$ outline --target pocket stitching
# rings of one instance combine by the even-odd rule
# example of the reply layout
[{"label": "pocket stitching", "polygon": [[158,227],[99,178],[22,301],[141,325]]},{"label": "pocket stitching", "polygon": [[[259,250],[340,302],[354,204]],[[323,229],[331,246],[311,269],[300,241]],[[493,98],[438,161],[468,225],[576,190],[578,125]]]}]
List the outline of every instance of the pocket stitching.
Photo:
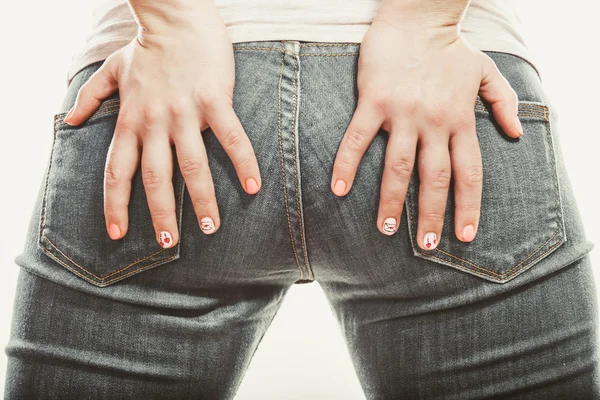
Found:
[{"label": "pocket stitching", "polygon": [[[110,273],[102,277],[98,276],[77,263],[62,252],[44,233],[46,229],[46,220],[47,198],[50,172],[51,173],[57,134],[60,119],[68,113],[62,113],[55,116],[55,120],[52,145],[48,167],[46,174],[46,179],[42,204],[40,223],[40,229],[38,235],[38,244],[46,254],[77,275],[88,281],[107,285],[117,280],[123,279],[135,273],[159,264],[168,262],[178,257],[178,252],[167,258],[160,259],[148,265],[143,265],[128,273],[109,280],[107,278],[120,273],[140,263],[165,251],[179,248],[181,240],[177,243],[176,247],[166,249],[162,249],[150,255],[137,260],[118,270]],[[181,228],[183,202],[183,196],[185,188],[185,182],[179,177],[180,189],[177,194],[176,203],[179,209],[178,226]],[[105,106],[108,102],[120,101],[118,99],[112,99],[103,103],[90,119],[110,114],[115,110],[110,104]],[[43,239],[47,240],[49,244],[74,265],[89,275],[89,277],[84,275],[76,270],[65,262],[59,259],[46,244]],[[177,176],[178,165],[176,163],[175,167]]]},{"label": "pocket stitching", "polygon": [[[415,245],[415,239],[411,238],[411,245],[418,255],[426,259],[437,259],[443,263],[447,263],[462,270],[480,275],[484,275],[497,280],[496,277],[504,281],[516,275],[520,272],[525,270],[535,262],[551,252],[566,241],[563,235],[543,253],[526,264],[523,264],[544,248],[553,239],[561,232],[561,227],[565,222],[561,223],[561,217],[564,213],[562,209],[562,201],[559,194],[558,179],[556,168],[556,156],[550,129],[549,110],[546,105],[530,102],[519,102],[519,116],[526,116],[543,118],[545,121],[546,133],[549,137],[549,143],[551,147],[552,176],[555,190],[553,191],[555,202],[558,206],[560,210],[555,219],[557,223],[558,227],[551,237],[547,240],[539,247],[520,262],[501,274],[492,270],[480,266],[437,248],[431,252],[440,252],[471,265],[485,272],[481,272],[467,266],[429,254]],[[417,230],[416,224],[413,221],[412,214],[416,214],[413,205],[417,200],[410,196],[410,201],[407,201],[408,208],[411,210],[407,213],[410,225],[416,233]],[[476,104],[476,110],[490,114],[488,108],[482,109],[477,107],[483,104],[478,96]],[[543,114],[527,111],[521,114],[521,109],[525,110],[528,107],[538,108]],[[522,264],[521,268],[515,269]]]},{"label": "pocket stitching", "polygon": [[[113,114],[115,111],[119,111],[120,105],[120,98],[115,98],[113,99],[109,99],[103,102],[95,111],[91,116],[84,121],[84,123],[90,121],[94,120],[100,117]],[[54,118],[54,129],[56,130],[63,125],[67,127],[76,128],[82,125],[73,126],[68,124],[64,122],[64,118],[68,112],[61,112],[63,113],[56,114]]]}]

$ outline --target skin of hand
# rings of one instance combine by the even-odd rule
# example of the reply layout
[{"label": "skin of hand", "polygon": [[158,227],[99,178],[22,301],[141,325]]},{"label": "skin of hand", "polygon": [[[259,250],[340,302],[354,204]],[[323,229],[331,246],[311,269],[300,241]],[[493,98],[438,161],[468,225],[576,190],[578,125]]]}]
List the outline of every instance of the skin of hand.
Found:
[{"label": "skin of hand", "polygon": [[478,94],[491,105],[494,118],[510,138],[519,138],[523,133],[517,114],[518,97],[489,56],[469,45],[460,32],[460,22],[468,5],[466,1],[432,0],[428,1],[384,0],[361,44],[357,81],[359,96],[355,112],[338,149],[333,169],[331,188],[337,196],[345,196],[350,190],[362,157],[381,127],[389,133],[380,193],[377,226],[382,233],[392,235],[398,227],[410,179],[417,158],[420,179],[417,242],[424,250],[433,250],[439,243],[451,179],[454,179],[455,213],[455,234],[460,241],[469,242],[473,240],[479,223],[482,189],[482,161],[476,130],[474,106]]},{"label": "skin of hand", "polygon": [[138,36],[124,47],[109,56],[102,65],[79,90],[76,101],[65,121],[72,125],[82,124],[97,109],[103,100],[118,89],[120,98],[120,108],[115,131],[106,160],[104,184],[104,209],[107,231],[112,239],[121,239],[128,231],[128,206],[131,190],[131,181],[141,157],[142,178],[158,242],[164,247],[170,247],[179,241],[173,185],[173,161],[171,145],[175,146],[178,161],[201,228],[203,217],[212,217],[213,223],[204,224],[203,232],[209,234],[218,230],[220,222],[213,182],[201,131],[210,127],[232,161],[242,185],[249,194],[257,194],[261,185],[259,169],[252,145],[232,107],[232,100],[235,76],[233,48],[228,32],[212,1],[173,1],[157,2],[132,0],[130,4],[139,25]]}]

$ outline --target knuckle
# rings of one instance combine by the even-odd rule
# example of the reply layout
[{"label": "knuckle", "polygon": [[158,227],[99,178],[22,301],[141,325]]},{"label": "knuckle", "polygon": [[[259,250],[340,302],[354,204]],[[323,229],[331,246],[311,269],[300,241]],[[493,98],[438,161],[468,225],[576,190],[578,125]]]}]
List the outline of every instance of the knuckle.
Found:
[{"label": "knuckle", "polygon": [[394,208],[399,208],[403,207],[404,203],[404,201],[398,196],[383,196],[381,200],[381,205]]},{"label": "knuckle", "polygon": [[147,105],[142,108],[142,113],[144,120],[144,122],[147,127],[155,124],[159,121],[161,114],[157,106],[153,105]]},{"label": "knuckle", "polygon": [[422,108],[423,105],[420,97],[414,96],[406,96],[406,95],[396,100],[395,108],[398,108],[402,114],[408,117],[413,117],[417,114],[418,110]]},{"label": "knuckle", "polygon": [[240,132],[236,130],[230,130],[223,138],[223,143],[224,147],[228,149],[232,149],[238,146],[241,142],[242,137]]},{"label": "knuckle", "polygon": [[177,119],[181,118],[186,112],[188,108],[189,108],[186,100],[184,99],[180,99],[170,103],[168,107],[169,114],[172,118]]},{"label": "knuckle", "polygon": [[146,168],[142,173],[142,179],[144,187],[151,190],[157,188],[161,186],[163,180],[160,174],[156,170]]},{"label": "knuckle", "polygon": [[407,158],[400,158],[395,160],[391,163],[389,167],[395,176],[402,179],[409,179],[412,173],[413,167],[413,163]]},{"label": "knuckle", "polygon": [[203,164],[196,160],[183,160],[180,164],[180,168],[182,175],[186,178],[195,178],[200,175],[203,168]]},{"label": "knuckle", "polygon": [[477,165],[473,165],[466,168],[463,179],[463,183],[469,187],[472,188],[481,186],[483,181],[483,171],[481,166]]},{"label": "knuckle", "polygon": [[444,213],[434,212],[428,212],[423,215],[423,218],[428,221],[439,224],[444,222]]},{"label": "knuckle", "polygon": [[448,189],[450,184],[451,178],[450,168],[442,168],[435,170],[431,171],[427,174],[427,178],[428,184],[432,186],[437,189]]},{"label": "knuckle", "polygon": [[193,206],[195,210],[203,210],[207,209],[211,205],[211,201],[209,198],[202,196],[196,196],[193,200]]},{"label": "knuckle", "polygon": [[459,132],[471,130],[475,127],[475,120],[474,111],[469,109],[463,109],[458,111],[454,119],[455,120],[454,124],[455,130]]},{"label": "knuckle", "polygon": [[164,208],[156,208],[151,211],[151,215],[153,220],[162,220],[169,219],[170,217],[175,215],[175,211],[174,209]]},{"label": "knuckle", "polygon": [[218,101],[218,96],[211,92],[204,90],[197,90],[195,93],[195,98],[197,103],[204,109],[210,109],[214,108]]},{"label": "knuckle", "polygon": [[442,104],[436,103],[431,103],[424,107],[424,118],[427,123],[431,126],[438,128],[443,127],[447,122],[448,108]]},{"label": "knuckle", "polygon": [[113,189],[119,187],[123,183],[123,179],[122,172],[118,169],[110,162],[106,164],[105,173],[105,182],[107,189]]},{"label": "knuckle", "polygon": [[335,166],[338,171],[340,171],[345,174],[350,172],[354,170],[355,169],[355,165],[347,160],[342,158],[338,158]]},{"label": "knuckle", "polygon": [[353,129],[349,130],[345,138],[347,144],[350,148],[354,150],[358,150],[364,148],[367,142],[366,133],[363,128],[359,126],[355,126]]},{"label": "knuckle", "polygon": [[480,205],[478,202],[468,201],[469,202],[464,202],[460,207],[463,212],[466,212],[470,214],[478,214],[480,210]]}]

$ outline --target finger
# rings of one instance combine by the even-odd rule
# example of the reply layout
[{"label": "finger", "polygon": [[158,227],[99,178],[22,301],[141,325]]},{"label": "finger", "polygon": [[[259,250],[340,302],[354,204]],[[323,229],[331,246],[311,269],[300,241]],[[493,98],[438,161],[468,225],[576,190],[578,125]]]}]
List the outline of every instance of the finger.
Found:
[{"label": "finger", "polygon": [[430,139],[421,141],[418,156],[418,168],[420,180],[419,197],[419,210],[417,236],[419,246],[426,250],[432,250],[437,247],[443,226],[446,205],[451,176],[451,164],[448,149],[448,140],[441,140],[442,135],[429,135]]},{"label": "finger", "polygon": [[385,162],[380,193],[380,200],[377,224],[381,232],[388,235],[392,235],[397,230],[402,212],[411,175],[414,167],[416,148],[418,137],[417,128],[409,121],[403,121],[392,125],[392,131],[389,137],[386,150]]},{"label": "finger", "polygon": [[343,137],[337,152],[334,163],[331,184],[332,191],[338,196],[343,196],[347,194],[351,188],[359,165],[362,158],[382,124],[384,116],[381,110],[377,107],[373,101],[367,100],[363,100],[359,99],[357,106],[350,123]]},{"label": "finger", "polygon": [[128,207],[131,191],[131,181],[138,167],[140,146],[137,135],[125,129],[122,123],[117,122],[115,133],[110,145],[105,166],[104,183],[104,210],[107,229],[110,237],[114,240],[119,239],[126,235],[128,228]]},{"label": "finger", "polygon": [[261,184],[260,174],[258,164],[252,145],[231,104],[224,99],[214,101],[204,112],[208,123],[217,138],[232,161],[239,179],[246,192],[250,194],[255,194],[260,190]]},{"label": "finger", "polygon": [[450,137],[450,154],[452,174],[454,185],[455,207],[455,232],[457,239],[467,242],[473,241],[479,223],[481,203],[483,178],[481,153],[475,127],[475,119],[473,111],[473,116],[471,121]]},{"label": "finger", "polygon": [[481,52],[483,59],[482,79],[479,93],[481,97],[491,104],[493,113],[496,120],[505,133],[510,137],[517,138],[523,134],[522,126],[518,117],[518,97],[516,93],[502,74],[501,74],[493,60],[485,53]]},{"label": "finger", "polygon": [[118,88],[118,84],[116,76],[117,57],[109,56],[101,66],[90,77],[79,89],[75,103],[64,119],[65,122],[71,125],[78,125],[86,120],[100,105],[102,100],[114,93]]},{"label": "finger", "polygon": [[156,133],[146,134],[142,150],[142,178],[147,198],[149,208],[155,230],[158,243],[164,248],[172,247],[178,240],[178,225],[176,220],[174,190],[172,182],[173,168],[172,152],[167,133],[154,132]]},{"label": "finger", "polygon": [[174,138],[179,166],[192,202],[198,221],[199,226],[203,233],[208,234],[214,233],[220,227],[220,221],[213,180],[209,167],[207,155],[200,129],[198,118],[182,118],[174,124],[175,131]]}]

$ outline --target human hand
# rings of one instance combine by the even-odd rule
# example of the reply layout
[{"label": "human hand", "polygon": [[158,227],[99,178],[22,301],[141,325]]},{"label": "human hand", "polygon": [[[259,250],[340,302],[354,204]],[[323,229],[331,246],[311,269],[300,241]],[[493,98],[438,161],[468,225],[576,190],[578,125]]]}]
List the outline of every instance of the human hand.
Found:
[{"label": "human hand", "polygon": [[137,169],[141,151],[142,176],[157,241],[163,248],[171,247],[179,241],[172,181],[173,160],[171,147],[174,143],[181,172],[186,183],[202,232],[209,234],[219,229],[220,221],[213,183],[201,131],[210,126],[234,164],[240,182],[249,194],[257,194],[261,185],[260,173],[252,145],[233,109],[232,102],[235,75],[232,43],[225,26],[212,2],[203,2],[202,8],[178,20],[180,13],[170,13],[168,23],[150,18],[143,21],[148,23],[129,44],[111,55],[80,89],[75,104],[64,121],[72,125],[82,124],[99,106],[104,99],[119,89],[120,108],[116,127],[105,165],[104,190],[104,209],[107,231],[112,239],[121,239],[128,231],[128,208],[132,178]]},{"label": "human hand", "polygon": [[458,239],[468,242],[474,239],[479,221],[482,191],[482,160],[476,132],[474,106],[478,93],[491,104],[495,119],[508,136],[517,138],[523,134],[517,114],[518,97],[490,58],[484,53],[470,46],[460,34],[457,26],[445,26],[440,28],[399,25],[392,19],[378,16],[373,21],[361,44],[357,80],[359,95],[357,107],[337,152],[331,184],[332,191],[339,196],[345,196],[350,190],[362,157],[380,128],[389,133],[380,196],[377,225],[381,233],[392,235],[398,227],[417,151],[420,182],[417,240],[420,247],[426,250],[434,249],[439,244],[451,176],[454,180],[455,210],[455,233]]}]

